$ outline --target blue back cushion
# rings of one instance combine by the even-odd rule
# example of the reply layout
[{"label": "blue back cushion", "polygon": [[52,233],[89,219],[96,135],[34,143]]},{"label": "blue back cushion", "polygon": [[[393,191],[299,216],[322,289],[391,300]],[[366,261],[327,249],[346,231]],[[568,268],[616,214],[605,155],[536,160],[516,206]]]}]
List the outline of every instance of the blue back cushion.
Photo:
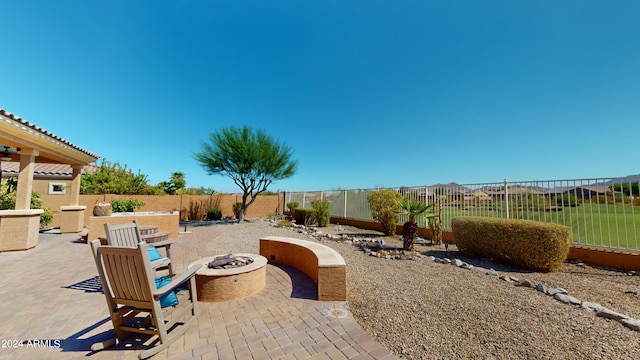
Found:
[{"label": "blue back cushion", "polygon": [[[160,297],[160,303],[162,308],[171,306],[175,306],[179,304],[176,294],[172,291]],[[162,276],[155,279],[156,284],[156,288],[158,289],[170,283],[171,283],[171,278],[167,276]]]},{"label": "blue back cushion", "polygon": [[156,247],[150,244],[148,246],[148,251],[150,259],[150,261],[153,261],[158,260],[163,258],[159,252],[158,251]]}]

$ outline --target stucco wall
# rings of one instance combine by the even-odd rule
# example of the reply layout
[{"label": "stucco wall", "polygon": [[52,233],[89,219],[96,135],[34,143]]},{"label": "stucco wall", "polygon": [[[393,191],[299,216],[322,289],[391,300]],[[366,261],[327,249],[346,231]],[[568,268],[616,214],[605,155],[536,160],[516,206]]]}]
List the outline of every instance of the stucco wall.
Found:
[{"label": "stucco wall", "polygon": [[[114,199],[126,200],[132,198],[145,202],[144,206],[135,210],[140,212],[157,211],[180,211],[180,220],[188,220],[187,214],[189,213],[188,208],[191,201],[201,201],[205,202],[211,199],[212,196],[206,195],[129,195],[81,195],[79,200],[80,204],[88,207],[85,213],[85,224],[89,224],[89,217],[93,216],[93,208],[96,202],[103,201],[111,202]],[[260,195],[256,200],[249,208],[246,217],[263,217],[272,214],[282,214],[282,196],[276,195]],[[240,202],[242,198],[241,195],[220,195],[220,208],[224,217],[233,216],[232,206],[236,201]]]},{"label": "stucco wall", "polygon": [[[213,197],[217,199],[218,195],[118,195],[108,194],[106,195],[80,195],[79,204],[87,207],[84,216],[84,224],[89,225],[89,217],[93,216],[93,207],[96,202],[105,201],[110,202],[114,199],[126,200],[131,197],[142,201],[146,204],[135,211],[180,211],[180,221],[188,220],[188,209],[190,202],[205,202]],[[62,221],[61,206],[76,205],[70,203],[71,195],[74,191],[71,187],[71,180],[56,178],[40,177],[33,180],[33,191],[39,193],[44,208],[50,208],[53,213],[53,219],[49,227],[61,227]],[[285,208],[284,197],[277,195],[260,195],[248,210],[246,217],[261,217],[274,214],[282,214]],[[233,216],[232,206],[236,202],[242,202],[242,194],[233,194],[231,195],[220,195],[220,208],[224,217]],[[49,183],[62,184],[65,188],[65,194],[49,194]]]},{"label": "stucco wall", "polygon": [[[70,188],[71,184],[71,180],[49,179],[36,179],[33,183],[33,192],[37,192],[40,196],[44,208],[48,208],[52,210],[54,216],[53,221],[49,226],[56,227],[61,226],[62,222],[62,217],[60,209],[61,206],[66,206],[70,205],[71,193],[72,189]],[[65,186],[65,194],[48,194],[49,188],[49,183],[62,184]]]}]

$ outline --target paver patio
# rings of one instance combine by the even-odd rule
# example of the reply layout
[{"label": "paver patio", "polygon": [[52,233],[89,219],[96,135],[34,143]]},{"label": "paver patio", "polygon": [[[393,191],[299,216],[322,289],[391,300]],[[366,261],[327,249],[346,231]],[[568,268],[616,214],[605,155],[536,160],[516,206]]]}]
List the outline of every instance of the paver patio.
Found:
[{"label": "paver patio", "polygon": [[[112,328],[89,245],[80,241],[76,234],[43,234],[38,246],[27,251],[0,253],[0,341],[0,359],[28,359],[41,358],[62,359],[81,358],[104,359],[136,359],[145,339],[135,335],[127,341],[100,352],[90,352],[92,343],[112,338]],[[241,300],[221,303],[199,302],[200,310],[197,320],[188,332],[152,359],[397,359],[394,355],[376,342],[357,324],[351,315],[346,302],[317,302],[317,290],[312,280],[297,270],[282,266],[267,264],[267,286],[255,295]],[[206,254],[206,243],[214,227],[193,228],[191,234],[177,239],[171,250],[178,274],[182,272],[191,261],[216,254]]]}]

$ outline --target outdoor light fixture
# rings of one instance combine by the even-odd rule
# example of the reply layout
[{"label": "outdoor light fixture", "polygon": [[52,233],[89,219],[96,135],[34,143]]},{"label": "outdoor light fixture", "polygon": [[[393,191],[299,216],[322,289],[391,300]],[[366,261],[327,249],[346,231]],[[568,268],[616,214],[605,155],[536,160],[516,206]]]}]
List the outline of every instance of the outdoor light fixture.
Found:
[{"label": "outdoor light fixture", "polygon": [[0,154],[0,160],[3,161],[11,161],[12,159],[11,155],[16,153],[20,151],[20,148],[12,148],[9,146],[4,146],[3,145],[4,149]]}]

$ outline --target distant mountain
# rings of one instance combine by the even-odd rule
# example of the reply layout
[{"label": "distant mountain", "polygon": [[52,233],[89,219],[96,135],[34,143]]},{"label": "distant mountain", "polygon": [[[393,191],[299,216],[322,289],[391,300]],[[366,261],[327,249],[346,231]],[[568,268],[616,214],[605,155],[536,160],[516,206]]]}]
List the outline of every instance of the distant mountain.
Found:
[{"label": "distant mountain", "polygon": [[616,178],[613,179],[609,181],[596,183],[593,185],[602,185],[609,186],[613,183],[634,183],[640,181],[640,174],[636,175],[629,175],[624,177]]},{"label": "distant mountain", "polygon": [[433,185],[428,186],[428,188],[432,188],[433,189],[438,188],[442,188],[451,189],[455,191],[466,191],[470,189],[466,187],[461,185],[454,182],[451,182],[447,184],[440,184],[440,183]]}]

